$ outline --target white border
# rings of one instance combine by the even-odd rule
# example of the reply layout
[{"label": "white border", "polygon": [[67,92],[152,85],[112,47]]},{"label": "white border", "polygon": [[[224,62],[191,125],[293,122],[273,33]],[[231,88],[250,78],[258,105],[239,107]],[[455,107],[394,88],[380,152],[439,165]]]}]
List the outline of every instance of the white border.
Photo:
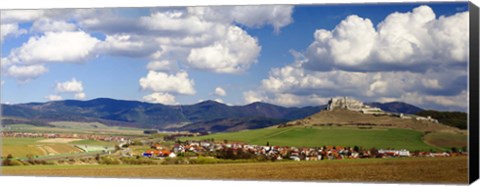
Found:
[{"label": "white border", "polygon": [[380,0],[277,0],[273,1],[263,0],[230,0],[226,1],[210,0],[195,1],[191,0],[165,1],[153,0],[98,0],[94,1],[88,0],[2,0],[0,4],[0,9],[38,9],[61,8],[90,8],[113,7],[142,7],[165,6],[187,6],[226,5],[254,5],[265,4],[263,5],[272,4],[335,4],[358,3],[395,3],[418,2],[464,2],[466,1],[454,0],[433,0],[429,1],[423,0],[390,0],[392,1]]},{"label": "white border", "polygon": [[[115,7],[143,7],[166,6],[194,6],[217,5],[238,5],[281,4],[334,4],[363,3],[398,3],[431,2],[458,2],[458,0],[440,0],[426,1],[404,0],[381,1],[379,0],[277,0],[273,1],[263,0],[230,0],[226,1],[208,0],[197,1],[193,0],[168,1],[150,0],[90,0],[1,0],[0,5],[0,10],[11,9],[40,9],[63,8],[92,8]],[[1,185],[33,185],[37,186],[44,185],[54,186],[59,185],[63,186],[92,185],[114,185],[118,186],[129,185],[189,185],[236,186],[247,186],[263,185],[287,186],[298,185],[302,186],[319,185],[360,185],[365,186],[388,185],[420,185],[427,186],[427,184],[400,184],[394,183],[390,184],[358,183],[342,183],[320,182],[276,182],[254,181],[232,181],[210,180],[177,180],[155,179],[127,179],[105,178],[87,178],[55,177],[33,177],[11,176],[0,176],[0,181]],[[473,185],[480,185],[478,181]]]}]

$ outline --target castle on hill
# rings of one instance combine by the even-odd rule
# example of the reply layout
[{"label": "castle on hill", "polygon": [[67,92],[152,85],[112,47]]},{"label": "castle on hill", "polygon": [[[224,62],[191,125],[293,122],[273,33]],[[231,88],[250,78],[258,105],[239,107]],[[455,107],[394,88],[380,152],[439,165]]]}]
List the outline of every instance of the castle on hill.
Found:
[{"label": "castle on hill", "polygon": [[343,97],[331,98],[328,103],[326,109],[327,110],[331,111],[337,109],[343,109],[360,112],[364,114],[382,114],[385,112],[379,108],[375,107],[370,107],[369,105],[365,105],[363,102],[344,96],[346,97]]},{"label": "castle on hill", "polygon": [[341,97],[331,98],[328,102],[326,109],[326,110],[331,111],[337,109],[343,109],[353,111],[360,112],[364,114],[387,115],[394,116],[404,119],[414,119],[418,121],[427,121],[435,123],[439,123],[438,120],[433,118],[429,116],[425,117],[414,115],[408,115],[401,113],[392,113],[386,112],[379,108],[366,105],[362,102],[345,96],[346,97]]}]

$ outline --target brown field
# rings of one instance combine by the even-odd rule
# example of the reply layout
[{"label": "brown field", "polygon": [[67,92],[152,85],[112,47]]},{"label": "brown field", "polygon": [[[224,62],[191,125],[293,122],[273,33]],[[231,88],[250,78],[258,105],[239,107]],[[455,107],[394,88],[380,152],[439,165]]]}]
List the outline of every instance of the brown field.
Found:
[{"label": "brown field", "polygon": [[466,147],[467,145],[468,137],[465,135],[460,133],[446,132],[434,132],[426,135],[423,138],[426,143],[434,146],[448,148],[455,147],[459,148]]},{"label": "brown field", "polygon": [[363,114],[359,112],[339,109],[336,110],[320,112],[310,116],[304,119],[297,120],[289,122],[289,123],[293,124],[297,123],[308,126],[318,124],[331,124],[346,125],[357,124],[359,123],[377,125],[374,127],[378,127],[385,124],[392,125],[389,127],[411,129],[419,131],[449,131],[462,132],[462,130],[452,127],[446,125],[440,124],[424,121],[419,121],[412,119],[402,119],[397,117],[391,116],[376,116],[367,114]]},{"label": "brown field", "polygon": [[285,181],[290,180],[328,181],[373,182],[404,182],[427,183],[467,183],[467,176],[468,172],[467,163],[467,157],[450,157],[448,158],[416,158],[394,159],[371,159],[341,160],[310,162],[280,162],[258,163],[221,164],[205,165],[103,165],[62,165],[34,166],[2,167],[2,174],[7,175],[64,176],[99,177],[164,178],[216,179],[255,180],[268,180],[277,181],[281,180]]}]

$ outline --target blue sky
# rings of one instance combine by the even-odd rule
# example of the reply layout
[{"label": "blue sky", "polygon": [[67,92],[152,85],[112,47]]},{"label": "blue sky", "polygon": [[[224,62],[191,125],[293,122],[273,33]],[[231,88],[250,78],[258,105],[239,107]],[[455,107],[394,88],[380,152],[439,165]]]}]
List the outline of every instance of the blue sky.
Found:
[{"label": "blue sky", "polygon": [[203,100],[215,100],[228,104],[241,105],[256,101],[262,101],[285,106],[323,105],[332,96],[349,96],[365,101],[402,101],[426,108],[445,110],[466,110],[467,100],[468,15],[468,3],[457,3],[407,4],[357,4],[351,5],[285,6],[161,8],[78,9],[62,10],[2,11],[2,103],[44,102],[49,100],[76,99],[86,100],[103,97],[168,104],[193,104]]}]

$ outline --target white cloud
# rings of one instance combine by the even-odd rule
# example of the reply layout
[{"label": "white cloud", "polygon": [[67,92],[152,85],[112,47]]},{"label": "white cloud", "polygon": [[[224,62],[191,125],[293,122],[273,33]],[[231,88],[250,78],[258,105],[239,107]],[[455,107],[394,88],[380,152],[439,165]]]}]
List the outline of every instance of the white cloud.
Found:
[{"label": "white cloud", "polygon": [[227,93],[226,92],[223,88],[219,87],[216,87],[214,93],[215,95],[220,96],[226,96]]},{"label": "white cloud", "polygon": [[[88,24],[87,28],[100,26],[103,32],[108,33],[105,42],[99,44],[100,51],[109,54],[133,57],[144,57],[149,56],[152,62],[149,66],[149,70],[156,70],[161,61],[167,61],[184,64],[189,67],[220,73],[241,73],[255,63],[261,49],[257,40],[233,23],[239,21],[232,18],[226,20],[212,19],[199,13],[202,7],[194,7],[185,9],[181,8],[172,10],[158,9],[152,11],[151,15],[141,17],[137,22],[114,15],[84,19],[81,25]],[[291,6],[266,6],[260,9],[256,8],[239,8],[238,11],[243,10],[243,13],[234,13],[240,17],[254,14],[259,15],[272,14],[258,19],[260,22],[247,24],[255,27],[272,23],[277,29],[291,23]],[[217,15],[223,14],[228,18],[232,12],[226,11],[229,7],[222,7],[214,10]],[[113,29],[102,28],[112,24]],[[126,24],[130,27],[117,26]],[[158,70],[166,71],[163,67]]]},{"label": "white cloud", "polygon": [[[326,98],[340,96],[351,96],[366,101],[379,101],[394,100],[394,99],[426,103],[407,99],[400,99],[407,92],[415,92],[418,94],[406,97],[418,96],[423,97],[433,96],[435,99],[444,98],[448,98],[458,94],[466,89],[466,75],[464,70],[457,70],[439,68],[430,70],[424,73],[418,73],[406,71],[390,72],[354,72],[338,70],[326,71],[311,71],[307,69],[303,69],[300,65],[294,63],[281,68],[275,68],[270,71],[269,77],[263,80],[259,89],[252,92],[244,93],[244,99],[248,103],[254,100],[260,100],[287,106],[295,106],[310,105],[317,102],[311,100],[324,101]],[[431,105],[416,105],[430,107]],[[437,105],[441,102],[435,102]],[[465,104],[465,100],[464,102],[459,104]]]},{"label": "white cloud", "polygon": [[69,23],[65,21],[59,21],[46,18],[41,18],[43,19],[39,19],[34,22],[30,29],[35,32],[42,32],[40,33],[47,32],[54,32],[71,31],[75,31],[77,27],[75,24]]},{"label": "white cloud", "polygon": [[139,22],[143,26],[149,29],[154,31],[158,31],[166,33],[172,33],[179,32],[179,34],[201,34],[213,30],[215,24],[201,19],[197,16],[190,16],[187,12],[183,11],[167,11],[165,12],[154,12],[149,16],[140,18]]},{"label": "white cloud", "polygon": [[149,71],[146,77],[142,77],[139,81],[140,85],[143,90],[149,90],[155,92],[161,92],[178,94],[191,95],[195,94],[194,84],[193,80],[189,79],[187,72],[183,71],[178,72],[175,74],[170,75],[166,73],[162,72]]},{"label": "white cloud", "polygon": [[23,22],[25,22],[32,21],[44,16],[45,11],[43,10],[2,10],[0,13],[1,14],[0,19],[2,23]]},{"label": "white cloud", "polygon": [[423,95],[416,92],[407,92],[403,93],[401,97],[394,100],[403,101],[417,105],[423,105],[426,109],[435,108],[439,108],[445,110],[459,110],[466,111],[468,104],[468,91],[464,90],[458,94],[450,96],[443,96]]},{"label": "white cloud", "polygon": [[256,39],[250,36],[242,29],[236,26],[230,26],[226,34],[224,39],[216,42],[211,45],[205,47],[192,49],[187,59],[189,65],[195,68],[200,69],[207,70],[219,73],[239,73],[244,71],[249,68],[251,64],[255,63],[261,49]]},{"label": "white cloud", "polygon": [[5,75],[16,78],[18,81],[23,82],[30,81],[28,80],[34,79],[47,72],[48,70],[47,68],[42,65],[25,65],[27,66],[19,65],[20,66],[15,65],[7,66],[2,64],[2,69],[5,69]]},{"label": "white cloud", "polygon": [[370,54],[374,46],[376,35],[372,22],[368,19],[361,18],[355,15],[349,16],[338,25],[331,32],[323,29],[317,30],[314,35],[315,41],[309,46],[307,54],[309,56],[314,60],[318,61],[323,66],[341,65],[342,66],[356,66],[363,62]]},{"label": "white cloud", "polygon": [[55,91],[56,93],[65,94],[73,94],[73,98],[78,99],[84,99],[86,98],[86,94],[84,92],[83,82],[76,80],[76,78],[73,78],[69,81],[61,82],[57,82],[55,85]]},{"label": "white cloud", "polygon": [[443,87],[441,86],[439,81],[436,79],[423,79],[421,80],[423,85],[428,88],[439,89]]},{"label": "white cloud", "polygon": [[295,61],[291,64],[278,68],[271,69],[268,77],[262,80],[258,88],[244,93],[244,98],[247,103],[254,101],[263,101],[286,106],[297,106],[319,104],[326,104],[327,98],[339,96],[350,96],[367,102],[372,101],[402,101],[426,108],[449,110],[465,110],[467,105],[466,92],[468,75],[465,70],[468,45],[468,12],[459,13],[448,17],[440,16],[437,20],[431,8],[423,5],[410,12],[404,13],[393,13],[388,16],[375,28],[371,21],[354,15],[349,16],[341,22],[332,30],[319,29],[314,32],[314,40],[304,53],[292,51]]},{"label": "white cloud", "polygon": [[219,103],[222,103],[223,105],[224,101],[222,99],[218,98],[217,98],[213,100],[217,102]]},{"label": "white cloud", "polygon": [[149,55],[154,52],[155,48],[151,42],[145,41],[141,37],[124,34],[116,34],[114,35],[107,35],[105,41],[99,43],[98,48],[102,52],[108,54],[124,56],[135,57],[145,57]]},{"label": "white cloud", "polygon": [[8,58],[12,63],[35,64],[51,62],[65,63],[72,62],[81,62],[85,60],[93,54],[95,46],[100,41],[81,31],[76,32],[48,32],[44,35],[40,37],[33,36],[25,43],[21,47],[13,49]]},{"label": "white cloud", "polygon": [[151,103],[158,103],[171,105],[175,104],[179,104],[175,101],[175,96],[174,96],[170,94],[166,93],[165,93],[156,92],[149,95],[143,97],[144,100]]},{"label": "white cloud", "polygon": [[243,93],[244,100],[246,104],[257,102],[262,102],[266,100],[265,96],[260,93],[261,92],[251,91],[251,90]]},{"label": "white cloud", "polygon": [[369,19],[361,18],[355,15],[349,16],[332,30],[319,29],[314,33],[315,40],[308,48],[305,54],[307,61],[304,66],[309,69],[325,71],[333,69],[340,69],[350,71],[389,71],[393,70],[424,71],[430,67],[463,64],[465,67],[468,55],[468,12],[458,13],[448,17],[442,16],[435,20],[435,14],[429,6],[421,6],[416,8],[412,12],[400,13],[396,12],[389,15],[375,28]]},{"label": "white cloud", "polygon": [[161,60],[163,61],[153,61],[149,63],[148,62],[147,68],[148,70],[153,71],[159,71],[168,72],[177,71],[178,69],[178,65],[174,62],[166,60]]},{"label": "white cloud", "polygon": [[55,91],[60,93],[64,93],[68,92],[72,93],[79,93],[83,92],[83,84],[82,82],[77,80],[74,77],[72,80],[64,82],[60,82],[56,84]]},{"label": "white cloud", "polygon": [[59,95],[49,95],[44,98],[47,99],[49,101],[54,101],[63,100],[63,98]]},{"label": "white cloud", "polygon": [[0,27],[0,39],[2,42],[3,44],[3,40],[8,36],[13,36],[15,37],[26,33],[27,31],[24,29],[19,28],[18,24],[1,24]]},{"label": "white cloud", "polygon": [[220,22],[234,22],[250,27],[260,27],[266,25],[271,25],[274,27],[274,31],[278,33],[281,28],[288,25],[294,21],[291,16],[293,12],[293,6],[287,5],[270,5],[266,6],[233,6],[211,7],[192,7],[187,10],[192,14],[200,16],[205,19]]},{"label": "white cloud", "polygon": [[78,92],[80,93],[76,93],[74,96],[75,99],[85,99],[86,98],[86,94],[83,92]]}]

